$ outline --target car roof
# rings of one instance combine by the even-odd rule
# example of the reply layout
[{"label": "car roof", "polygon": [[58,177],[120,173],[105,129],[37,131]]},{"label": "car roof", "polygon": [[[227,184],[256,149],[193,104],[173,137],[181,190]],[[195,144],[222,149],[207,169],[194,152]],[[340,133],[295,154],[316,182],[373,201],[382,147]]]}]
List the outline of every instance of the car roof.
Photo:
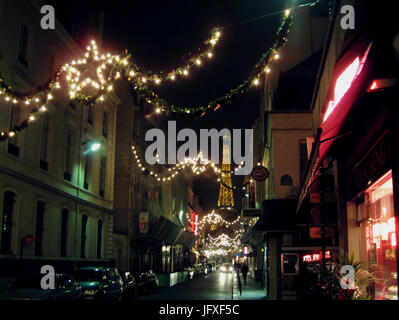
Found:
[{"label": "car roof", "polygon": [[107,267],[82,267],[80,268],[76,269],[78,270],[110,270],[113,268]]}]

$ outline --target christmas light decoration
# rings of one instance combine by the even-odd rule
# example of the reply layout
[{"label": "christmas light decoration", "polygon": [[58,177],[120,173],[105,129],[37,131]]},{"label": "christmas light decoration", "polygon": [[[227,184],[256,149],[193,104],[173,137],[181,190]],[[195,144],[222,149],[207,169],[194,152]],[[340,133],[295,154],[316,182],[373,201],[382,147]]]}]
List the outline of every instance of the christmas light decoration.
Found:
[{"label": "christmas light decoration", "polygon": [[33,106],[26,119],[12,128],[9,132],[5,130],[0,132],[0,141],[11,137],[28,127],[29,118],[35,117],[41,112],[48,111],[47,104],[54,98],[55,92],[65,86],[71,99],[87,105],[102,103],[113,90],[113,82],[121,78],[125,78],[131,83],[138,94],[144,97],[147,102],[155,106],[156,114],[164,112],[168,115],[188,115],[196,118],[204,116],[207,112],[219,110],[222,105],[227,104],[253,87],[259,86],[262,74],[270,73],[270,64],[275,60],[280,58],[279,49],[287,42],[287,38],[292,22],[292,13],[296,8],[315,5],[321,1],[319,0],[313,2],[300,5],[294,8],[284,10],[281,24],[277,32],[277,38],[272,47],[267,50],[261,57],[246,80],[223,96],[213,100],[200,107],[181,107],[169,105],[152,90],[147,87],[148,83],[157,86],[169,80],[173,81],[179,76],[187,77],[192,69],[199,67],[204,61],[214,56],[212,52],[221,35],[221,31],[217,29],[212,30],[210,39],[205,42],[205,47],[197,55],[193,55],[185,62],[184,66],[176,68],[171,71],[155,74],[143,72],[132,60],[131,56],[127,51],[122,55],[100,54],[94,39],[87,47],[87,51],[83,57],[61,67],[47,83],[38,86],[27,93],[20,93],[12,90],[0,75],[0,96],[4,96],[4,100],[15,104],[22,103]]},{"label": "christmas light decoration", "polygon": [[[160,173],[156,173],[152,171],[145,167],[138,154],[136,147],[132,146],[132,150],[136,163],[140,170],[148,174],[159,181],[164,182],[173,180],[181,171],[187,167],[191,168],[192,172],[197,175],[204,172],[206,169],[211,168],[216,174],[220,172],[220,170],[211,160],[207,160],[203,157],[201,152],[194,158],[187,157],[182,161],[167,169],[167,174],[163,175]],[[159,158],[158,154],[156,157]]]},{"label": "christmas light decoration", "polygon": [[[228,228],[232,227],[241,222],[241,216],[237,216],[237,218],[231,221],[225,220],[222,216],[218,214],[213,210],[212,212],[202,217],[200,221],[198,222],[198,226],[199,230],[203,229],[207,225],[219,225],[217,224],[223,225]],[[192,221],[187,212],[186,217],[190,224],[194,222]]]}]

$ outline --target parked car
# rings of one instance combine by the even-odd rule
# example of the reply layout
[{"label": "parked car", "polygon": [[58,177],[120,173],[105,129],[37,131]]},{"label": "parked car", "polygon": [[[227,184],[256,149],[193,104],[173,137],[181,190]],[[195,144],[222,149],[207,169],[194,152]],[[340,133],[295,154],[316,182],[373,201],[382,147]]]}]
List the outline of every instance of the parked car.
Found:
[{"label": "parked car", "polygon": [[76,270],[73,275],[74,277],[79,283],[82,288],[83,292],[82,299],[101,299],[118,300],[122,299],[122,295],[124,287],[123,281],[117,269],[113,268],[103,267],[84,267]]},{"label": "parked car", "polygon": [[45,276],[42,274],[31,274],[20,276],[9,285],[7,289],[0,293],[0,299],[3,300],[74,300],[79,299],[82,295],[82,287],[70,275],[58,273],[55,276],[55,289],[43,289],[41,286],[41,279]]},{"label": "parked car", "polygon": [[220,268],[220,271],[223,272],[233,272],[234,270],[234,268],[232,264],[228,263],[224,263]]},{"label": "parked car", "polygon": [[138,296],[139,290],[138,283],[133,275],[128,272],[127,271],[122,277],[124,285],[124,291],[123,289],[122,299],[125,300],[129,300],[134,298]]},{"label": "parked car", "polygon": [[158,279],[155,273],[151,270],[148,271],[140,274],[138,278],[137,279],[137,283],[138,293],[141,294],[153,293],[157,291],[158,289],[159,284]]}]

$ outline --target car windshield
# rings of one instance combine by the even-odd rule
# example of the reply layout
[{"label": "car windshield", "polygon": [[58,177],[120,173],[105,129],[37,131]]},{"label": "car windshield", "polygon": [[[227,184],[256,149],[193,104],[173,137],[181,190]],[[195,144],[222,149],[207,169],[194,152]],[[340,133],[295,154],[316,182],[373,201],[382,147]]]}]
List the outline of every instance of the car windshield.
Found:
[{"label": "car windshield", "polygon": [[12,288],[19,289],[41,289],[41,279],[44,275],[38,274],[40,275],[35,275],[23,276],[15,280],[12,284]]},{"label": "car windshield", "polygon": [[100,270],[77,270],[73,275],[74,279],[78,281],[99,281],[103,279],[105,280],[106,278],[105,274]]}]

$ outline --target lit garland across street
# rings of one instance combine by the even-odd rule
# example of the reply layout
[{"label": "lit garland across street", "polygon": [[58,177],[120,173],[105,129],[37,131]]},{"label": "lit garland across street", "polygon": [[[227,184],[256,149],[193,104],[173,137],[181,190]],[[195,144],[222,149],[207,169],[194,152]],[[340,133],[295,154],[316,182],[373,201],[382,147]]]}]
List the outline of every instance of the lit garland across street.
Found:
[{"label": "lit garland across street", "polygon": [[[228,228],[232,226],[233,226],[241,221],[241,217],[239,216],[235,219],[232,221],[228,221],[222,218],[222,216],[218,214],[213,210],[212,212],[202,217],[200,221],[198,223],[198,227],[200,230],[204,228],[207,224],[213,225],[222,224]],[[186,214],[186,218],[188,219],[189,223],[193,223],[188,214]]]},{"label": "lit garland across street", "polygon": [[259,86],[262,74],[269,74],[271,71],[271,66],[272,62],[280,58],[279,49],[287,42],[287,38],[292,22],[292,18],[291,9],[284,10],[284,16],[281,24],[277,32],[277,39],[272,47],[267,50],[261,57],[253,69],[249,77],[239,85],[224,95],[209,102],[203,106],[197,107],[188,106],[184,107],[168,105],[166,101],[158,96],[154,91],[145,86],[138,85],[135,89],[137,90],[139,94],[145,97],[147,102],[156,105],[159,111],[156,113],[164,112],[168,115],[183,115],[197,118],[202,117],[207,113],[211,111],[216,111],[221,108],[221,106],[229,103],[246,92],[251,88]]},{"label": "lit garland across street", "polygon": [[212,161],[206,160],[202,157],[202,153],[200,153],[194,158],[190,158],[186,157],[182,162],[176,164],[172,167],[168,169],[168,173],[165,175],[160,174],[150,170],[144,165],[144,161],[140,160],[140,158],[136,149],[133,145],[132,147],[133,153],[136,163],[140,170],[148,174],[156,179],[163,182],[172,180],[181,170],[187,168],[185,167],[190,167],[193,173],[197,175],[205,171],[209,167],[213,169],[216,174],[217,174],[221,171]]},{"label": "lit garland across street", "polygon": [[204,106],[195,108],[189,107],[180,107],[169,105],[147,86],[149,81],[157,85],[161,84],[162,79],[175,79],[177,75],[188,76],[189,70],[201,64],[201,59],[204,55],[211,56],[209,50],[215,46],[221,34],[217,29],[213,31],[206,50],[188,62],[187,66],[170,71],[166,76],[158,75],[150,75],[141,71],[131,60],[130,54],[126,51],[123,56],[99,53],[94,39],[88,47],[84,57],[63,66],[55,74],[54,78],[43,85],[37,87],[29,93],[19,93],[14,91],[5,82],[0,76],[0,96],[4,96],[4,100],[13,104],[24,104],[33,106],[27,118],[18,125],[14,126],[10,131],[0,131],[0,141],[14,137],[16,133],[23,130],[43,112],[48,111],[48,103],[54,99],[55,92],[63,87],[67,88],[70,99],[88,105],[102,103],[113,89],[114,81],[123,78],[127,79],[133,86],[137,93],[145,98],[147,102],[155,106],[155,113],[164,112],[168,115],[186,114],[194,117],[203,116],[209,111],[216,111],[223,104],[229,103],[238,96],[243,94],[251,87],[259,85],[262,74],[271,72],[269,66],[271,62],[279,57],[278,51],[287,40],[287,35],[292,22],[291,10],[286,10],[280,27],[277,33],[277,39],[273,46],[263,55],[252,71],[250,77],[236,88],[230,91],[225,95],[210,102]]}]

